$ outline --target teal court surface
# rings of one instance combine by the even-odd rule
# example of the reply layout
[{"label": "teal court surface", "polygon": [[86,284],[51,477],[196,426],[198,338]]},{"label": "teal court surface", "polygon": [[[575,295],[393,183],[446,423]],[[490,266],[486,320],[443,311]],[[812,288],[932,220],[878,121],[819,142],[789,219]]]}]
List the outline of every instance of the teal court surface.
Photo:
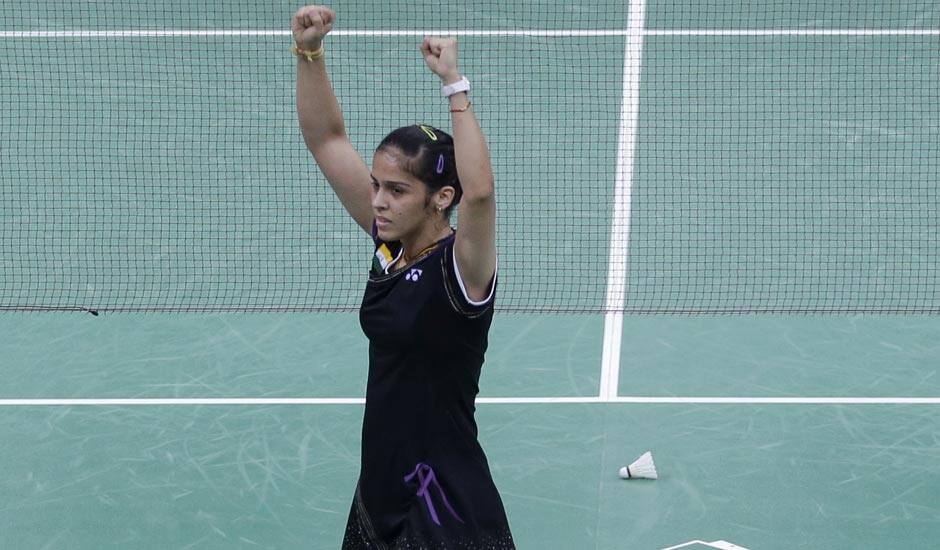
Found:
[{"label": "teal court surface", "polygon": [[[389,129],[417,118],[447,128],[436,85],[414,53],[420,29],[443,27],[460,37],[465,72],[475,79],[474,103],[493,151],[500,205],[500,288],[477,410],[480,436],[520,549],[656,550],[933,549],[940,547],[940,321],[937,215],[940,130],[940,8],[930,2],[678,2],[531,2],[417,3],[388,10],[350,1],[334,3],[343,23],[330,40],[331,67],[356,147],[367,153]],[[293,107],[294,59],[286,52],[292,3],[72,3],[0,1],[0,97],[5,145],[0,151],[0,292],[2,309],[95,308],[101,315],[57,312],[0,314],[0,548],[334,548],[339,547],[357,475],[367,345],[355,315],[370,244],[342,214],[299,139]],[[659,480],[620,480],[617,471],[649,449],[657,462]],[[50,44],[68,45],[69,57],[43,55]]]},{"label": "teal court surface", "polygon": [[[481,436],[520,548],[665,548],[696,540],[725,540],[749,549],[830,548],[932,548],[940,525],[937,403],[810,403],[804,398],[926,397],[939,395],[937,319],[896,317],[636,317],[624,321],[619,395],[663,398],[661,403],[599,402],[602,317],[497,315],[481,387],[482,397],[512,399],[477,404]],[[0,410],[0,484],[6,494],[0,512],[2,546],[26,548],[337,548],[357,475],[361,405],[323,402],[277,405],[271,399],[361,397],[365,374],[365,346],[354,315],[85,316],[46,314],[4,316],[4,403]],[[652,450],[661,479],[624,481],[616,473],[646,450]],[[94,404],[11,406],[7,399],[92,399]],[[180,399],[179,405],[111,405],[101,399]],[[255,398],[254,404],[198,404],[186,399]],[[684,402],[675,398],[754,397],[733,403]],[[798,398],[790,403],[761,403],[760,398]],[[573,396],[589,402],[551,402]]]}]

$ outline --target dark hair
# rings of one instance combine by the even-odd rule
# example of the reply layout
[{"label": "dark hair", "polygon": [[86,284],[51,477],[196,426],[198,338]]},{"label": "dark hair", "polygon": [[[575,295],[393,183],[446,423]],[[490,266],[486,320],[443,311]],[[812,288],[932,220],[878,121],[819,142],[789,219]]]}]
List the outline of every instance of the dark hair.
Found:
[{"label": "dark hair", "polygon": [[384,149],[397,149],[407,158],[403,167],[409,174],[425,183],[432,193],[446,186],[452,186],[455,190],[453,201],[444,211],[445,216],[449,217],[451,212],[461,199],[462,190],[457,173],[453,137],[445,132],[431,126],[422,124],[408,126],[396,129],[386,136],[376,149],[377,152]]}]

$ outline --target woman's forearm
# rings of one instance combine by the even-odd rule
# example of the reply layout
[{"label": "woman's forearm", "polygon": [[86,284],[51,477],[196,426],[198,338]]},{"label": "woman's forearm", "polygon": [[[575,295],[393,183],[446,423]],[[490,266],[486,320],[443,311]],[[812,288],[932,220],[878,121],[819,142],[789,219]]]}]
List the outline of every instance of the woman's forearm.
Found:
[{"label": "woman's forearm", "polygon": [[492,196],[494,192],[494,177],[492,171],[489,151],[482,132],[466,93],[458,93],[450,96],[450,107],[452,111],[452,118],[456,163],[463,193],[464,200],[486,199]]},{"label": "woman's forearm", "polygon": [[305,141],[311,150],[331,137],[345,137],[345,127],[342,111],[334,92],[326,69],[325,56],[311,61],[298,55],[297,64],[297,110],[299,122]]}]

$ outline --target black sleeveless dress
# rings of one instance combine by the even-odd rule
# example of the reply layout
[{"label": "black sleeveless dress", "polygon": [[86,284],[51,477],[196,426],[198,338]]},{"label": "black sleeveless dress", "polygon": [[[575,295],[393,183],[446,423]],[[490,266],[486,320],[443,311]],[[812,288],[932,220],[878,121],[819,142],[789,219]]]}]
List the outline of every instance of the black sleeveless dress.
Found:
[{"label": "black sleeveless dress", "polygon": [[466,296],[453,255],[453,233],[403,269],[391,270],[401,252],[400,244],[379,241],[374,227],[375,253],[360,312],[360,324],[369,340],[369,369],[362,437],[361,470],[342,546],[343,550],[374,549],[514,549],[514,545],[502,503],[492,479],[484,452],[478,443],[474,404],[492,316],[496,282],[494,274],[489,299],[475,303]]}]

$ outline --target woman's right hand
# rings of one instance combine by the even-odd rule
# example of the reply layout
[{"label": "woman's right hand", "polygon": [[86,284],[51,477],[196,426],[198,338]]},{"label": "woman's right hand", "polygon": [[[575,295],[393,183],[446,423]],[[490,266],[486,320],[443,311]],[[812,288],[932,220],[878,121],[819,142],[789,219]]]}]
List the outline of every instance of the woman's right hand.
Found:
[{"label": "woman's right hand", "polygon": [[335,12],[325,6],[311,5],[300,8],[294,15],[291,22],[292,34],[298,48],[305,50],[312,51],[319,49],[323,39],[332,29],[332,24],[336,17]]}]

